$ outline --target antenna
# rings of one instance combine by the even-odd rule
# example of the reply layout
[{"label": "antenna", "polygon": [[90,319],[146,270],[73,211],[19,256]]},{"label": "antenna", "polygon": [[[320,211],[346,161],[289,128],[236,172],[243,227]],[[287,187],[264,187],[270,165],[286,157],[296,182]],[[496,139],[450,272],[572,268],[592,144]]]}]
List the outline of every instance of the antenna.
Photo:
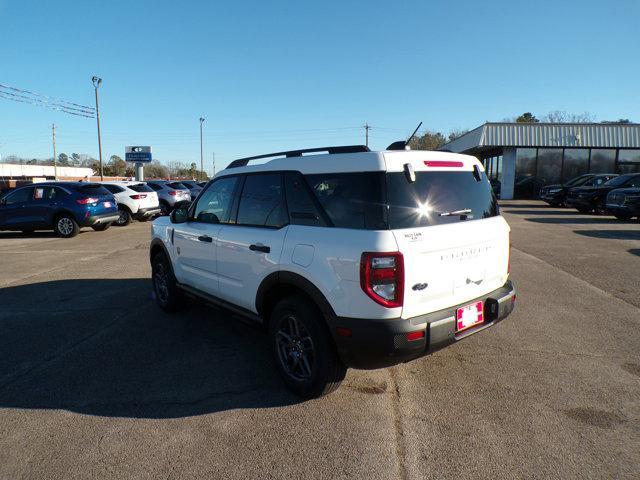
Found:
[{"label": "antenna", "polygon": [[387,150],[405,150],[409,149],[408,145],[409,143],[414,137],[418,131],[422,124],[422,122],[421,121],[408,139],[404,141],[398,141],[393,143],[387,147]]}]

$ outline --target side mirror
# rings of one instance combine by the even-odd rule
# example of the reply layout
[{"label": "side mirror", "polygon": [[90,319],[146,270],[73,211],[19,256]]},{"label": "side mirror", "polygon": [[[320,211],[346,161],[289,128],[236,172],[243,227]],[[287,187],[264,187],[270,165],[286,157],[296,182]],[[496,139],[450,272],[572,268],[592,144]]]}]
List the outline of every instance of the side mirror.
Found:
[{"label": "side mirror", "polygon": [[184,223],[188,221],[189,214],[187,206],[183,206],[175,208],[170,215],[170,219],[171,223]]}]

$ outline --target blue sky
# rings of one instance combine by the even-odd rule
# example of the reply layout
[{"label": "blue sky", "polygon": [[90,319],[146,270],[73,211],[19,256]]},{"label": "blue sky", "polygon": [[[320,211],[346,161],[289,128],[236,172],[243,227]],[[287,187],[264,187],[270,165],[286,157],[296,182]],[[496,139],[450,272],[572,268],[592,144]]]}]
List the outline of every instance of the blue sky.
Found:
[{"label": "blue sky", "polygon": [[[488,120],[498,121],[528,110],[540,115],[552,110],[591,113],[598,120],[624,118],[640,121],[640,65],[638,61],[640,4],[637,0],[597,1],[372,1],[170,1],[62,1],[0,0],[0,83],[93,106],[92,74],[104,78],[100,93],[104,156],[123,155],[125,144],[152,144],[154,157],[162,161],[200,162],[198,116],[205,116],[205,163],[209,171],[213,151],[218,169],[237,157],[289,148],[364,143],[363,123],[371,124],[370,145],[378,149],[406,136],[420,120],[427,129],[446,132],[459,128],[473,128]],[[58,152],[97,154],[96,121],[0,99],[0,154],[43,158],[51,155],[50,123],[57,124]]]}]

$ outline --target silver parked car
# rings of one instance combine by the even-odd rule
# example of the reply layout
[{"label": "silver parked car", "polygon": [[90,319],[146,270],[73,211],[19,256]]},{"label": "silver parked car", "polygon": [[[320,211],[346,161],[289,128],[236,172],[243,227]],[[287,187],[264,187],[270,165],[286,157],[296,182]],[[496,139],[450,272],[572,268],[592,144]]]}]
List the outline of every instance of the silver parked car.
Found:
[{"label": "silver parked car", "polygon": [[203,189],[203,188],[200,184],[200,182],[193,180],[181,180],[180,184],[181,183],[187,187],[190,191],[192,200],[195,200],[200,193]]},{"label": "silver parked car", "polygon": [[192,197],[188,188],[179,181],[165,180],[147,180],[147,185],[157,193],[161,211],[161,215],[168,215],[177,205],[181,205],[190,202]]}]

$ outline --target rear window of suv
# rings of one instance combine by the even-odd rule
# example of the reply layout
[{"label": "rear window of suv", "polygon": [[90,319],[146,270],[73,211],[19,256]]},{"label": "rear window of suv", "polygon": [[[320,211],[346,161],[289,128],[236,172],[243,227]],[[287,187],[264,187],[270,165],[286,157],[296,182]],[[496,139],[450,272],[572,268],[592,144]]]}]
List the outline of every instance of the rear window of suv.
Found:
[{"label": "rear window of suv", "polygon": [[416,172],[416,182],[410,183],[403,172],[370,172],[305,175],[306,180],[335,227],[374,230],[414,228],[486,218],[499,215],[497,201],[484,172],[479,182],[471,171],[452,172]]},{"label": "rear window of suv", "polygon": [[389,206],[389,225],[391,229],[413,228],[486,218],[498,215],[497,201],[484,172],[479,182],[472,171],[459,172],[446,171],[442,172],[416,172],[416,182],[410,183],[403,173],[387,173],[387,198]]},{"label": "rear window of suv", "polygon": [[154,190],[147,185],[143,183],[139,183],[141,184],[137,184],[127,185],[128,188],[136,192],[153,192]]},{"label": "rear window of suv", "polygon": [[185,185],[180,182],[171,182],[166,185],[174,189],[181,190],[188,190],[188,189]]},{"label": "rear window of suv", "polygon": [[82,194],[89,195],[110,195],[111,193],[103,186],[99,184],[87,184],[76,187],[76,190]]}]

